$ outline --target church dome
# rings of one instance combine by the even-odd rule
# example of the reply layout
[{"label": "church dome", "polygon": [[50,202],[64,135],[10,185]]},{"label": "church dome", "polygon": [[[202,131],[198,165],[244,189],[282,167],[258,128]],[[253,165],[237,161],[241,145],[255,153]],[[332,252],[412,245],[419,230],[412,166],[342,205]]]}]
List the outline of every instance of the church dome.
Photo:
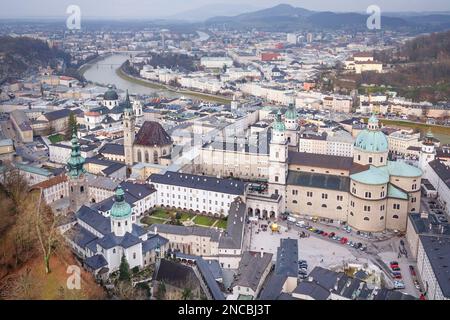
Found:
[{"label": "church dome", "polygon": [[119,186],[116,190],[115,197],[115,201],[111,209],[111,217],[114,218],[122,219],[127,218],[131,215],[131,207],[124,199],[124,192],[121,186]]},{"label": "church dome", "polygon": [[378,119],[374,115],[369,118],[368,124],[368,128],[359,133],[354,144],[355,148],[357,148],[363,151],[372,152],[388,152],[388,141],[384,133],[379,130]]},{"label": "church dome", "polygon": [[291,120],[296,120],[298,117],[298,115],[294,107],[291,104],[285,114],[285,118]]},{"label": "church dome", "polygon": [[112,101],[120,99],[119,98],[117,92],[114,90],[113,90],[112,86],[108,86],[108,90],[104,93],[104,100]]},{"label": "church dome", "polygon": [[282,132],[286,130],[286,126],[285,126],[284,122],[281,121],[281,112],[280,110],[277,114],[276,118],[273,125],[273,129],[276,131]]}]

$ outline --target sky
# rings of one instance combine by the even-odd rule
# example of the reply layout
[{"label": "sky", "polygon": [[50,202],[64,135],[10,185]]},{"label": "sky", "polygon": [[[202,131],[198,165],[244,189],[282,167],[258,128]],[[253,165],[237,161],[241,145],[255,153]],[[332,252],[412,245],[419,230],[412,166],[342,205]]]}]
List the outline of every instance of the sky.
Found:
[{"label": "sky", "polygon": [[191,10],[216,4],[217,8],[231,6],[235,9],[241,6],[244,12],[250,8],[255,9],[267,8],[282,3],[287,3],[295,6],[317,11],[354,12],[365,12],[368,6],[374,4],[379,6],[382,12],[402,11],[406,12],[441,11],[450,11],[450,0],[322,0],[0,0],[0,18],[37,17],[67,17],[66,10],[69,5],[79,5],[83,17],[112,18],[165,18]]}]

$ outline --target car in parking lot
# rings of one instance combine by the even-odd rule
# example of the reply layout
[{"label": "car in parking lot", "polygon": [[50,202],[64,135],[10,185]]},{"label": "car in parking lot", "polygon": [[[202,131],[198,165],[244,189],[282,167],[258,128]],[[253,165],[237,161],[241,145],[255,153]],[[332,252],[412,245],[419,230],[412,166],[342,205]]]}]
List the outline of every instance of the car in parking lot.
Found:
[{"label": "car in parking lot", "polygon": [[401,280],[399,279],[402,279],[402,274],[399,272],[392,272],[392,274],[393,278]]},{"label": "car in parking lot", "polygon": [[328,236],[329,238],[333,238],[335,235],[334,231],[333,233],[332,231]]},{"label": "car in parking lot", "polygon": [[346,244],[348,240],[346,237],[344,237],[340,240],[341,244]]},{"label": "car in parking lot", "polygon": [[404,289],[405,287],[404,283],[401,281],[396,280],[395,282],[394,280],[394,288],[397,289]]},{"label": "car in parking lot", "polygon": [[328,233],[327,232],[323,232],[322,235],[322,236],[327,237],[328,235]]}]

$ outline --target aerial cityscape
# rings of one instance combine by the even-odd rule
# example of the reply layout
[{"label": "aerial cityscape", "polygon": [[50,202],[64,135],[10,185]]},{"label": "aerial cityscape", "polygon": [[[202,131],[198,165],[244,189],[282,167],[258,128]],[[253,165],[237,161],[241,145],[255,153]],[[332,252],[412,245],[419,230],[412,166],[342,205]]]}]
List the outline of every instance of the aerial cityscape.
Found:
[{"label": "aerial cityscape", "polygon": [[[294,300],[361,300],[450,300],[450,5],[447,1],[431,0],[425,4],[412,1],[302,1],[252,0],[222,2],[218,0],[44,1],[0,0],[0,295],[0,300],[154,300],[183,300],[262,301]],[[179,312],[190,313],[188,305]]]}]

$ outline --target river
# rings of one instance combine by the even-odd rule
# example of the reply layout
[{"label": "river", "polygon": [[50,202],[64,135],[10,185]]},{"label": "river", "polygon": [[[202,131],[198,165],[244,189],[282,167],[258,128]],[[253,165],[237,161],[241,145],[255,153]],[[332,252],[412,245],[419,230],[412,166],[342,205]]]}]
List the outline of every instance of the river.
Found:
[{"label": "river", "polygon": [[161,89],[154,89],[129,81],[120,77],[116,72],[119,67],[129,58],[129,54],[116,53],[92,64],[84,73],[86,80],[102,85],[114,85],[117,89],[124,90],[128,90],[130,94],[149,95],[157,94],[158,96],[173,97],[179,97],[180,95],[176,93]]}]

